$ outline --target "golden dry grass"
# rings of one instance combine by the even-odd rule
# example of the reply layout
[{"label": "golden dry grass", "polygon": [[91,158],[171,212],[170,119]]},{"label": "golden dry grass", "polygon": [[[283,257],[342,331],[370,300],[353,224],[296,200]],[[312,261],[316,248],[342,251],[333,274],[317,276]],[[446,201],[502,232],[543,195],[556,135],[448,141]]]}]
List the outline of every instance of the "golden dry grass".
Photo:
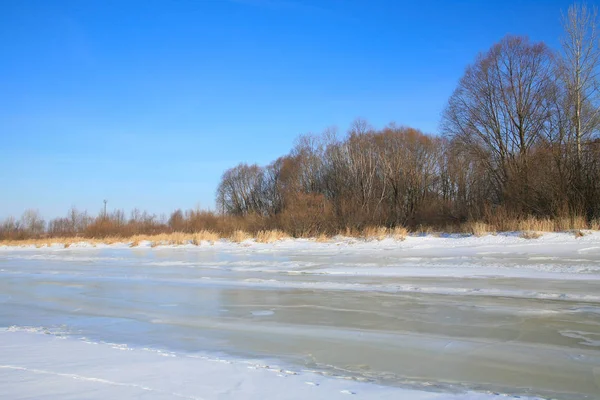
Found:
[{"label": "golden dry grass", "polygon": [[[127,239],[121,237],[113,236],[109,236],[111,237],[107,237],[100,239],[95,240],[96,243],[101,243],[109,245],[119,243],[126,243]],[[89,241],[86,239],[81,240],[85,242]]]},{"label": "golden dry grass", "polygon": [[211,231],[205,230],[201,230],[203,231],[196,232],[193,234],[192,241],[198,244],[199,245],[202,241],[206,241],[212,243],[219,240],[221,236],[217,233]]},{"label": "golden dry grass", "polygon": [[169,233],[153,235],[138,235],[133,238],[139,243],[141,241],[147,241],[151,242],[151,247],[156,247],[162,245],[182,245],[189,244],[192,240],[191,235],[180,232],[172,232],[174,233]]},{"label": "golden dry grass", "polygon": [[[183,245],[190,244],[200,245],[202,241],[213,243],[221,238],[220,234],[206,230],[193,233],[189,233],[177,232],[152,235],[135,235],[127,238],[121,237],[89,238],[78,237],[13,240],[4,240],[0,241],[0,246],[35,246],[39,248],[46,246],[61,245],[66,249],[76,243],[87,243],[91,245],[103,244],[110,245],[118,243],[129,244],[129,247],[137,247],[143,242],[149,242],[151,248],[166,245]],[[242,241],[252,237],[246,233],[241,234],[241,230],[233,235]],[[281,232],[270,234],[279,237],[286,234]]]},{"label": "golden dry grass", "polygon": [[280,230],[260,230],[256,235],[256,242],[263,243],[272,243],[288,237],[286,233]]},{"label": "golden dry grass", "polygon": [[0,246],[13,246],[18,247],[33,246],[37,248],[50,247],[56,245],[61,245],[65,248],[68,248],[74,244],[79,243],[90,243],[88,244],[105,243],[102,239],[87,238],[77,237],[66,237],[64,238],[44,238],[30,239],[8,240],[0,240]]},{"label": "golden dry grass", "polygon": [[466,223],[463,228],[464,232],[469,233],[477,237],[484,236],[491,233],[495,233],[495,229],[490,225],[486,223],[478,221],[472,221]]},{"label": "golden dry grass", "polygon": [[548,232],[553,232],[555,229],[555,224],[553,220],[549,219],[540,219],[531,217],[517,222],[517,231],[525,231]]},{"label": "golden dry grass", "polygon": [[588,225],[584,217],[580,216],[572,216],[574,217],[546,218],[540,218],[530,217],[522,219],[509,219],[503,220],[500,227],[496,227],[495,230],[502,231],[526,231],[549,232],[566,232],[591,228],[593,229],[594,221]]},{"label": "golden dry grass", "polygon": [[389,232],[387,228],[383,227],[365,227],[363,230],[361,235],[364,239],[369,240],[376,240],[380,241],[386,238],[387,237]]},{"label": "golden dry grass", "polygon": [[575,216],[571,218],[568,217],[555,219],[555,231],[563,231],[576,230],[587,229],[588,225],[584,217],[580,216]]},{"label": "golden dry grass", "polygon": [[155,247],[163,245],[184,245],[189,244],[200,245],[202,241],[207,241],[212,243],[220,238],[218,234],[210,231],[199,231],[201,232],[189,233],[178,232],[150,235],[136,235],[129,238],[130,247],[135,247],[140,245],[144,241],[150,242],[150,247]]},{"label": "golden dry grass", "polygon": [[530,217],[522,219],[507,219],[502,221],[501,226],[497,227],[490,225],[490,229],[498,231],[526,231],[549,232],[567,232],[575,230],[594,229],[595,226],[600,229],[600,223],[593,221],[589,224],[587,222],[585,218],[581,216],[572,216],[574,217],[546,218],[540,218]]},{"label": "golden dry grass", "polygon": [[400,241],[404,241],[408,235],[408,231],[405,227],[401,226],[397,226],[392,229],[391,230],[391,235],[395,240]]},{"label": "golden dry grass", "polygon": [[232,242],[236,243],[240,243],[248,239],[250,239],[251,236],[246,232],[241,230],[237,230],[233,232],[233,233],[229,238]]}]

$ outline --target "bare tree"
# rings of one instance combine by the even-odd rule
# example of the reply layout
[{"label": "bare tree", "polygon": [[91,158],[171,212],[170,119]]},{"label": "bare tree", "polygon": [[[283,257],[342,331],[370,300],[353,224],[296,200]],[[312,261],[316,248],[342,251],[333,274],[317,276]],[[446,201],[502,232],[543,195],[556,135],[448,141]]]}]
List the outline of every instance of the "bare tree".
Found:
[{"label": "bare tree", "polygon": [[442,129],[446,135],[459,141],[476,152],[481,160],[485,161],[496,182],[500,196],[506,192],[509,179],[514,176],[527,177],[527,155],[538,139],[548,128],[550,113],[549,95],[554,89],[553,68],[553,56],[544,43],[530,43],[527,38],[509,35],[493,46],[487,53],[479,55],[474,65],[468,67],[456,90],[451,97],[443,116]]},{"label": "bare tree", "polygon": [[38,210],[28,209],[22,215],[21,220],[21,224],[22,228],[26,231],[26,233],[34,237],[36,237],[44,233],[45,227],[45,222]]},{"label": "bare tree", "polygon": [[263,209],[261,201],[264,180],[263,177],[263,169],[256,164],[250,165],[242,163],[235,167],[228,170],[223,174],[220,185],[217,190],[217,203],[223,211],[230,214],[242,216],[251,213],[262,213]]},{"label": "bare tree", "polygon": [[186,223],[183,213],[181,209],[178,209],[171,213],[171,214],[168,220],[168,226],[174,231],[184,231],[186,226],[185,221]]},{"label": "bare tree", "polygon": [[600,39],[598,31],[598,12],[596,6],[590,9],[584,4],[574,4],[569,7],[567,14],[563,15],[562,22],[564,33],[562,40],[562,57],[560,65],[560,76],[564,81],[568,99],[570,103],[570,115],[573,126],[574,136],[573,140],[578,162],[581,163],[582,140],[589,137],[598,127],[600,121],[599,117],[600,109],[598,105],[600,86],[599,78],[600,54]]},{"label": "bare tree", "polygon": [[20,221],[11,216],[6,219],[0,224],[0,238],[5,239],[10,239],[15,238],[20,234],[21,228]]}]

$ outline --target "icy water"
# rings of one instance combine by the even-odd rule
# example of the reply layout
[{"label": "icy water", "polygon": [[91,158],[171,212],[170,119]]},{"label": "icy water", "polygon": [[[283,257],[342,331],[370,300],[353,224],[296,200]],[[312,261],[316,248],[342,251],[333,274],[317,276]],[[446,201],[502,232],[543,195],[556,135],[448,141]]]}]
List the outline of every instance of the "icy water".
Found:
[{"label": "icy water", "polygon": [[245,357],[275,358],[311,369],[389,384],[440,390],[472,389],[553,398],[600,399],[600,246],[558,244],[545,247],[500,246],[452,248],[429,246],[399,248],[395,243],[372,245],[312,245],[222,245],[166,249],[135,248],[8,250],[0,251],[0,326],[40,326],[95,340],[187,352],[207,351]]}]

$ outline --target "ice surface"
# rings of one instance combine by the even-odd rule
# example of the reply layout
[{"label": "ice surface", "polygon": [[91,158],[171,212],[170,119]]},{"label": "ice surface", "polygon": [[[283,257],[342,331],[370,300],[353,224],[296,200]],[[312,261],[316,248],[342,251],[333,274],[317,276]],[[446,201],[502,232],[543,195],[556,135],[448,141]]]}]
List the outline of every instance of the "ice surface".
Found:
[{"label": "ice surface", "polygon": [[230,360],[194,354],[172,354],[168,357],[148,349],[130,349],[108,344],[97,344],[69,339],[61,339],[29,330],[6,329],[0,331],[0,382],[3,398],[18,399],[42,398],[47,399],[128,399],[139,398],[155,400],[160,399],[239,399],[258,400],[269,399],[346,399],[350,394],[359,399],[383,399],[444,400],[485,400],[500,398],[492,393],[436,393],[388,387],[351,380],[324,376],[313,372],[293,372],[255,361]]},{"label": "ice surface", "polygon": [[[600,391],[600,234],[594,233],[577,239],[570,234],[547,234],[536,240],[525,240],[514,234],[480,237],[410,237],[401,243],[390,239],[370,242],[341,238],[327,244],[292,239],[271,244],[218,242],[213,245],[128,248],[127,244],[94,247],[82,244],[68,248],[0,248],[0,326],[7,328],[0,332],[0,388],[9,390],[10,397],[78,398],[92,390],[91,398],[130,398],[145,392],[144,398],[244,398],[342,398],[354,397],[388,398],[499,398],[496,394],[594,400]],[[255,371],[269,371],[259,377]]]}]

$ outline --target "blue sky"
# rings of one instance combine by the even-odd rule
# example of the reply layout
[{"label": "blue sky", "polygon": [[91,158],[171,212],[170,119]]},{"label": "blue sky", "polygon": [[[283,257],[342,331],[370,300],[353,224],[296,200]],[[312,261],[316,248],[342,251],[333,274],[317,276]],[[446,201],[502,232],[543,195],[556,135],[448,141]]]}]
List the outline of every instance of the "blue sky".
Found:
[{"label": "blue sky", "polygon": [[215,190],[223,170],[244,161],[265,164],[288,152],[299,133],[318,132],[335,125],[343,133],[355,117],[363,117],[379,128],[392,121],[436,134],[441,112],[467,65],[507,33],[527,35],[558,49],[561,10],[566,10],[570,1],[491,1],[225,0],[102,0],[50,1],[8,0],[0,3],[0,218],[20,214],[27,208],[37,208],[48,218],[65,214],[70,205],[96,213],[107,198],[109,207],[130,210],[136,207],[160,214],[178,208],[213,207]]}]

